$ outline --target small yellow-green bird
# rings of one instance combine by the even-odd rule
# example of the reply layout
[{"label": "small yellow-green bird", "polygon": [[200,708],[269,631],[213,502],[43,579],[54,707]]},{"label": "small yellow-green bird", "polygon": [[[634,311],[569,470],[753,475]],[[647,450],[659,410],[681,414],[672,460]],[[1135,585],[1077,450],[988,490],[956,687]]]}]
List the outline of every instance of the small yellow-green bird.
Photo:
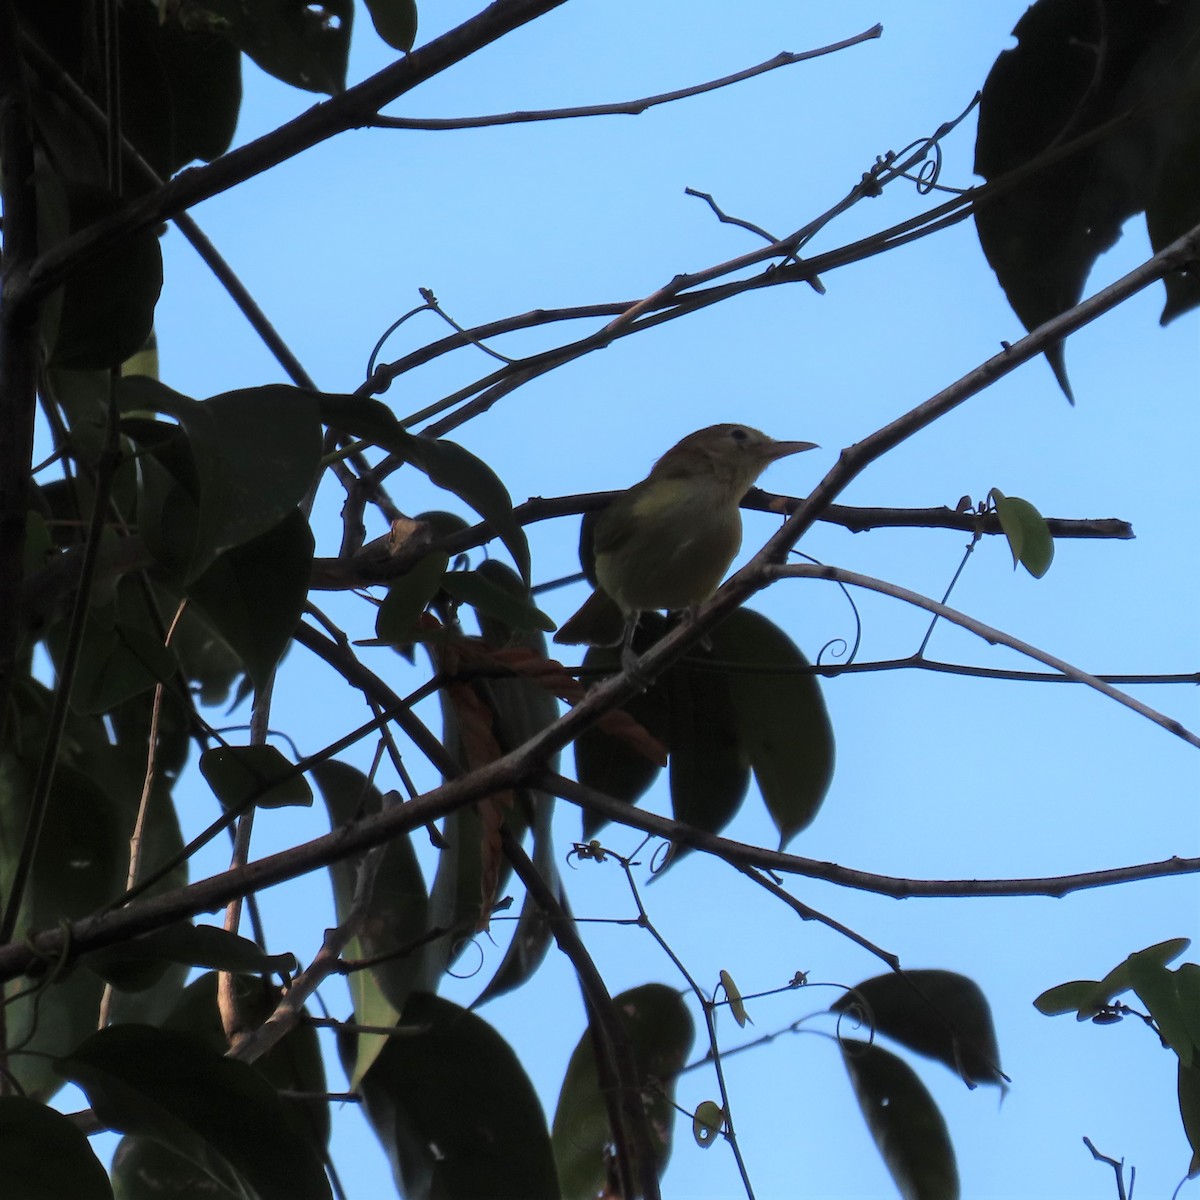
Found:
[{"label": "small yellow-green bird", "polygon": [[728,423],[711,426],[688,435],[660,458],[646,478],[616,497],[594,522],[596,591],[556,633],[554,641],[567,644],[622,645],[622,668],[629,669],[635,660],[631,641],[640,613],[652,610],[693,610],[714,594],[740,547],[742,536],[739,503],[767,466],[782,457],[817,448],[812,442],[777,441],[750,426]]}]

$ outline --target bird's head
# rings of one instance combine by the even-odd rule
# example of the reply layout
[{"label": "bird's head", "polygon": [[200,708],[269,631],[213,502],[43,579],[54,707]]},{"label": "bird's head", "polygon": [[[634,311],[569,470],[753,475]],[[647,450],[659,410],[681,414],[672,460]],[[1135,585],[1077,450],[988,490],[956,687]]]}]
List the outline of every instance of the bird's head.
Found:
[{"label": "bird's head", "polygon": [[778,441],[750,426],[734,423],[723,423],[699,430],[684,438],[661,457],[651,472],[651,478],[677,478],[715,477],[738,491],[739,496],[751,487],[769,464],[783,457],[816,448],[816,444],[802,441]]}]

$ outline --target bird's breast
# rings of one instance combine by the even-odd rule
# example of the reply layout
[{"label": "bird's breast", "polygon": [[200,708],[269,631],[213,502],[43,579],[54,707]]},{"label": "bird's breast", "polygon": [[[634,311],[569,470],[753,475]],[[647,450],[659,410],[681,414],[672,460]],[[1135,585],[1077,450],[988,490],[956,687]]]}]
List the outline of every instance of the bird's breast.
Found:
[{"label": "bird's breast", "polygon": [[598,581],[626,612],[660,609],[681,610],[704,602],[715,592],[741,544],[742,529],[737,499],[731,501],[723,494],[714,496],[711,488],[690,485],[688,481],[669,480],[625,497],[626,503],[613,506],[610,528],[598,531],[604,535],[595,561]]}]

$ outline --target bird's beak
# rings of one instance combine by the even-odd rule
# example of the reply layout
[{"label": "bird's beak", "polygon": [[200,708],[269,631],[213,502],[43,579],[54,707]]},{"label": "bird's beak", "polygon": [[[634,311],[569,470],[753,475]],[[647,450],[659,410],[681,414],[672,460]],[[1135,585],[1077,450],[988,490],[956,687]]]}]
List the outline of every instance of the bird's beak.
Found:
[{"label": "bird's beak", "polygon": [[820,448],[818,444],[805,441],[773,441],[771,445],[766,448],[769,454],[768,461],[773,462],[783,457],[810,450]]}]

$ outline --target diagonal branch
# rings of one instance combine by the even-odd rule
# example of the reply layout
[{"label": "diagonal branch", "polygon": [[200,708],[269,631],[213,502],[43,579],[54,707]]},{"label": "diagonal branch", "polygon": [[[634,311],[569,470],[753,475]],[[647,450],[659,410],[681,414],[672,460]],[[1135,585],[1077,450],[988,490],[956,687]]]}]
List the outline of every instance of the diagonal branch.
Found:
[{"label": "diagonal branch", "polygon": [[514,30],[560,6],[566,0],[496,0],[482,12],[348,90],[312,108],[287,123],[203,166],[184,170],[158,190],[140,198],[114,214],[55,246],[38,260],[27,279],[19,280],[9,300],[16,311],[46,295],[74,270],[104,253],[132,234],[147,229],[272,168],[339,133],[359,127],[390,102]]},{"label": "diagonal branch", "polygon": [[801,52],[782,52],[770,60],[711,81],[638,99],[614,103],[456,118],[417,118],[377,116],[366,123],[371,127],[431,131],[470,129],[557,120],[613,115],[639,115],[651,108],[715,91],[783,67],[841,51],[881,36],[884,28],[878,23],[864,32],[820,48]]},{"label": "diagonal branch", "polygon": [[818,578],[870,590],[902,600],[966,629],[992,644],[1004,645],[1057,671],[1064,677],[1092,688],[1200,749],[1200,737],[1176,720],[1143,703],[1109,683],[1041,649],[946,605],[897,584],[833,566],[789,563],[781,565],[768,565],[764,568],[767,579]]},{"label": "diagonal branch", "polygon": [[640,671],[653,678],[721,620],[769,582],[776,567],[853,479],[880,457],[1033,358],[1160,279],[1200,259],[1200,224],[1118,280],[1031,331],[926,401],[847,449],[806,500],[754,557],[689,621],[671,631],[641,657]]}]

